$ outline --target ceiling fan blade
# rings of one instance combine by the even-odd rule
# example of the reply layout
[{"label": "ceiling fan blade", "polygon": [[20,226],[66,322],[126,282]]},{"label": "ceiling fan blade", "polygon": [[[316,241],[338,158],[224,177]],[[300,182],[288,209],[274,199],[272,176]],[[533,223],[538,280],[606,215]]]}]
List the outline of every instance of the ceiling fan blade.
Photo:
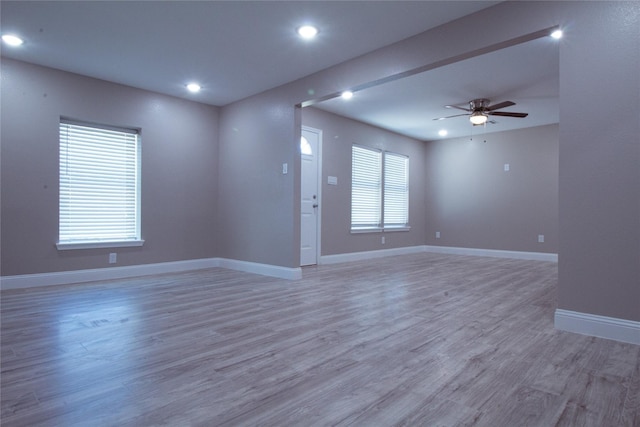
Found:
[{"label": "ceiling fan blade", "polygon": [[496,116],[512,117],[519,118],[523,118],[528,116],[528,113],[505,112],[504,112],[488,112],[489,115]]},{"label": "ceiling fan blade", "polygon": [[442,120],[456,117],[463,116],[467,116],[470,114],[456,114],[458,115],[447,116],[445,117],[435,118],[432,120]]},{"label": "ceiling fan blade", "polygon": [[469,112],[471,112],[471,110],[467,108],[460,107],[455,105],[446,105],[445,108],[453,108]]},{"label": "ceiling fan blade", "polygon": [[505,101],[497,104],[491,105],[487,108],[487,111],[493,111],[499,109],[505,108],[511,106],[516,105],[514,102],[510,101]]}]

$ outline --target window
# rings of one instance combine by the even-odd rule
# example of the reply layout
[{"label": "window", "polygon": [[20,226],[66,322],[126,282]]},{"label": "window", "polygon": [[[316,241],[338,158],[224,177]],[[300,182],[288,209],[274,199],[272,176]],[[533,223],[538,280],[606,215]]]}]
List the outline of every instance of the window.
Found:
[{"label": "window", "polygon": [[138,246],[142,244],[140,232],[140,138],[137,130],[92,125],[65,120],[61,120],[59,128],[60,145],[59,236],[58,249],[65,249],[128,246]]},{"label": "window", "polygon": [[388,229],[408,229],[408,157],[393,153],[352,145],[352,193],[351,230],[355,232]]},{"label": "window", "polygon": [[382,152],[354,145],[352,148],[352,193],[351,226],[352,230],[361,229],[379,228],[381,224],[382,172]]},{"label": "window", "polygon": [[391,153],[385,153],[384,158],[384,227],[407,227],[408,221],[408,157]]},{"label": "window", "polygon": [[300,150],[302,155],[311,155],[313,154],[311,145],[310,144],[307,139],[303,136],[301,138],[300,146]]}]

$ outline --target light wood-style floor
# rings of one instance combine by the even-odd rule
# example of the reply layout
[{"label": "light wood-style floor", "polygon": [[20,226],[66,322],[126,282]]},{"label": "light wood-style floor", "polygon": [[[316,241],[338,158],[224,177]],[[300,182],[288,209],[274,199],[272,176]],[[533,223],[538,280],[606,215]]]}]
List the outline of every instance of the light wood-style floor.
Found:
[{"label": "light wood-style floor", "polygon": [[290,426],[335,425],[380,426],[398,425],[451,426],[640,426],[640,347],[553,330],[557,268],[555,263],[430,254],[418,254],[344,264],[305,268],[302,281],[287,281],[220,269],[95,283],[1,292],[1,426],[208,426],[239,425]]}]

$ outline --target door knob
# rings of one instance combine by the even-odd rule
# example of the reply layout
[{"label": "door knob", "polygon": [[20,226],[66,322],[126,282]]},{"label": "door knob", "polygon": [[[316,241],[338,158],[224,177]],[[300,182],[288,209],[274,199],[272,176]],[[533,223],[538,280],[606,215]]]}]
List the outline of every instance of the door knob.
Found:
[{"label": "door knob", "polygon": [[318,204],[313,204],[313,208],[319,207],[318,206]]}]

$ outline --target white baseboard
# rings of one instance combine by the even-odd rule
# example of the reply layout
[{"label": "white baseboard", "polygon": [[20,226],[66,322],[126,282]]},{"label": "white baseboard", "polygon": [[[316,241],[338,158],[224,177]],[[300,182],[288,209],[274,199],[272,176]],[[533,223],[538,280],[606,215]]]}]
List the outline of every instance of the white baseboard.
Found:
[{"label": "white baseboard", "polygon": [[433,246],[426,245],[428,246],[424,246],[424,251],[429,252],[446,254],[465,255],[491,257],[529,260],[558,262],[558,255],[554,253],[526,252],[522,251],[495,250],[489,249],[462,248],[460,247]]},{"label": "white baseboard", "polygon": [[216,258],[210,258],[206,259],[201,259],[159,263],[95,269],[80,270],[23,275],[5,276],[0,278],[1,282],[0,286],[2,290],[27,288],[33,287],[80,283],[83,282],[118,279],[149,275],[186,271],[208,268],[219,267],[220,261]]},{"label": "white baseboard", "polygon": [[546,253],[515,251],[482,249],[424,245],[422,246],[416,246],[388,249],[338,254],[321,256],[319,260],[319,264],[331,264],[358,261],[375,258],[398,255],[426,252],[460,255],[480,256],[491,257],[545,261],[558,262],[558,255],[554,253]]},{"label": "white baseboard", "polygon": [[411,247],[406,247],[378,250],[329,255],[321,256],[319,259],[319,264],[332,264],[357,261],[390,256],[418,253],[424,252],[424,246],[415,246]]},{"label": "white baseboard", "polygon": [[614,340],[633,344],[640,345],[640,322],[603,316],[560,309],[555,310],[554,325],[556,329],[591,336]]},{"label": "white baseboard", "polygon": [[0,277],[0,289],[5,290],[79,283],[84,282],[119,279],[150,275],[180,272],[217,267],[291,280],[301,279],[302,275],[301,268],[292,268],[221,258],[200,259],[140,265],[93,269],[21,275]]},{"label": "white baseboard", "polygon": [[279,266],[244,261],[220,258],[220,267],[245,272],[291,280],[302,279],[302,270],[300,267],[294,268],[290,268]]}]

